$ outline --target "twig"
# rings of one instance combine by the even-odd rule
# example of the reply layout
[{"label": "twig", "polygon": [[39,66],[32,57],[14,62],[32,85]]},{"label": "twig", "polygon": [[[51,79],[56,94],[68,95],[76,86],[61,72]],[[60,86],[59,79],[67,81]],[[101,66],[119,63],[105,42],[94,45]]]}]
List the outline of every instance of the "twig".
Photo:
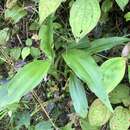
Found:
[{"label": "twig", "polygon": [[18,40],[21,45],[22,45],[22,42],[18,34],[16,35]]},{"label": "twig", "polygon": [[48,113],[45,109],[40,98],[38,96],[34,90],[32,93],[35,98],[41,107],[44,113],[46,114],[47,118],[48,118],[55,129],[58,130],[58,128],[53,122]]}]

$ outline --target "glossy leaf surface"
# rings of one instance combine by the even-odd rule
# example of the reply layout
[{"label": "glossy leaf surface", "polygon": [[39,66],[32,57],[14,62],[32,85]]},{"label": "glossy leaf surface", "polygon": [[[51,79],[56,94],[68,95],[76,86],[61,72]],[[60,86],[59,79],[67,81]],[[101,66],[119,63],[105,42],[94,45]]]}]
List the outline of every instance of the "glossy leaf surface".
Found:
[{"label": "glossy leaf surface", "polygon": [[78,114],[79,115],[83,118],[85,118],[87,116],[88,108],[88,104],[84,88],[81,82],[78,78],[75,77],[77,76],[71,75],[69,79],[69,90],[73,103],[75,110]]},{"label": "glossy leaf surface", "polygon": [[112,111],[112,108],[109,101],[108,96],[104,87],[104,83],[102,79],[103,79],[102,74],[100,70],[100,69],[96,63],[93,58],[84,51],[76,49],[71,49],[73,50],[68,50],[65,52],[63,54],[64,59],[68,66],[75,72],[77,76],[85,82],[86,82],[91,91],[95,93],[95,95],[99,97],[102,102]]},{"label": "glossy leaf surface", "polygon": [[73,4],[70,11],[70,19],[69,19],[73,34],[76,40],[78,40],[82,38],[94,28],[97,24],[100,17],[100,13],[101,13],[99,4],[98,0],[76,0]]},{"label": "glossy leaf surface", "polygon": [[103,79],[106,89],[107,93],[111,92],[121,81],[123,78],[125,73],[126,63],[126,59],[122,57],[115,57],[117,58],[113,58],[106,61],[101,65],[101,70],[103,74]]},{"label": "glossy leaf surface", "polygon": [[7,85],[8,87],[8,92],[9,96],[15,96],[16,99],[20,99],[21,97],[29,92],[38,85],[47,74],[48,71],[50,66],[50,62],[48,61],[43,61],[38,60],[34,61],[26,65],[20,70],[18,72],[11,80]]},{"label": "glossy leaf surface", "polygon": [[40,0],[39,5],[39,10],[40,24],[42,24],[45,19],[51,14],[55,12],[56,10],[60,5],[62,1],[63,0]]}]

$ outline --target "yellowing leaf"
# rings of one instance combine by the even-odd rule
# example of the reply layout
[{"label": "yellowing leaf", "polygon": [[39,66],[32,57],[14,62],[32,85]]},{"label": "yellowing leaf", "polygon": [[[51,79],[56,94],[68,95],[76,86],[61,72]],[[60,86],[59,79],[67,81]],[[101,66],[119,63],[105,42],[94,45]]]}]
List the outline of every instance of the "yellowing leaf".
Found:
[{"label": "yellowing leaf", "polygon": [[78,78],[75,77],[77,76],[71,75],[69,81],[69,90],[73,103],[75,110],[78,114],[79,115],[83,118],[85,118],[87,116],[88,108],[88,104],[84,88],[81,82]]},{"label": "yellowing leaf", "polygon": [[98,99],[96,99],[91,105],[89,111],[88,117],[89,121],[92,126],[101,126],[105,124],[109,119],[111,115],[111,113],[105,105]]},{"label": "yellowing leaf", "polygon": [[12,8],[17,2],[17,0],[7,0],[6,3],[6,7],[8,8]]},{"label": "yellowing leaf", "polygon": [[56,10],[60,5],[62,1],[63,0],[40,0],[39,5],[39,13],[40,21],[39,21],[41,25],[45,19],[51,14],[55,12]]},{"label": "yellowing leaf", "polygon": [[76,0],[73,5],[70,11],[70,19],[69,19],[73,34],[77,41],[78,40],[82,38],[93,29],[96,25],[100,17],[100,13],[101,13],[99,4],[98,0]]},{"label": "yellowing leaf", "polygon": [[8,95],[12,97],[14,96],[16,100],[20,99],[22,96],[26,94],[38,85],[47,74],[48,71],[50,66],[50,62],[48,61],[43,61],[38,60],[34,61],[26,65],[20,70],[18,72],[11,80],[7,85],[8,87]]},{"label": "yellowing leaf", "polygon": [[121,106],[120,106],[116,108],[114,112],[113,116],[110,121],[110,130],[128,130],[128,129],[130,125],[130,111],[128,109],[124,108]]},{"label": "yellowing leaf", "polygon": [[130,90],[130,89],[127,85],[123,84],[120,84],[109,94],[111,103],[114,104],[123,103],[121,102],[125,101],[127,101],[125,100],[129,98]]},{"label": "yellowing leaf", "polygon": [[106,89],[107,93],[111,92],[120,82],[124,76],[125,72],[126,64],[126,59],[122,57],[115,57],[117,58],[113,58],[109,60],[108,60],[101,65],[101,70],[103,74],[103,77],[104,85]]},{"label": "yellowing leaf", "polygon": [[70,49],[72,50],[68,50],[64,53],[63,54],[64,59],[68,66],[75,72],[77,76],[85,82],[86,82],[91,91],[95,93],[95,95],[99,97],[102,102],[112,111],[112,108],[108,98],[108,96],[104,87],[104,84],[102,79],[102,77],[103,79],[102,74],[99,67],[98,67],[96,63],[90,55],[89,55],[84,51],[76,49]]},{"label": "yellowing leaf", "polygon": [[128,4],[129,0],[115,0],[118,5],[122,10],[123,12],[125,7],[127,4]]}]

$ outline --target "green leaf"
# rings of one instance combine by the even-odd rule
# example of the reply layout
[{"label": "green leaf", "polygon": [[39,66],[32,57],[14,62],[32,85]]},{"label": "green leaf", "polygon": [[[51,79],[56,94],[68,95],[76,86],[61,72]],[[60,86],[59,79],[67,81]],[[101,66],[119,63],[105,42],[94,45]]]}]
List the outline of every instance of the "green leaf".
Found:
[{"label": "green leaf", "polygon": [[41,53],[39,49],[40,48],[31,47],[30,54],[31,52],[31,54],[34,58],[38,58],[39,57]]},{"label": "green leaf", "polygon": [[29,27],[29,30],[32,31],[38,31],[39,30],[39,26],[40,26],[37,19],[31,23]]},{"label": "green leaf", "polygon": [[48,61],[43,61],[38,60],[34,61],[26,65],[20,70],[18,72],[11,80],[7,85],[8,87],[8,95],[12,97],[15,97],[15,100],[18,100],[23,96],[34,89],[42,80],[47,74],[48,71],[50,66],[50,62]]},{"label": "green leaf", "polygon": [[113,116],[110,121],[110,130],[128,130],[128,129],[130,125],[130,111],[128,109],[121,107],[123,106],[118,106],[115,110]]},{"label": "green leaf", "polygon": [[72,75],[71,75],[69,79],[69,90],[73,103],[75,110],[79,116],[80,115],[83,119],[84,118],[87,116],[88,108],[88,104],[84,88],[81,82],[76,76]]},{"label": "green leaf", "polygon": [[107,38],[103,38],[95,40],[89,44],[92,45],[90,47],[86,49],[87,52],[91,54],[99,52],[113,48],[115,46],[123,44],[125,42],[129,42],[130,40],[129,38],[121,37],[111,37]]},{"label": "green leaf", "polygon": [[91,47],[90,46],[89,38],[86,36],[87,37],[83,37],[77,44],[75,41],[69,43],[67,47],[69,49],[83,49]]},{"label": "green leaf", "polygon": [[21,52],[21,48],[17,47],[10,49],[10,55],[13,59],[18,60],[20,58]]},{"label": "green leaf", "polygon": [[17,112],[14,117],[14,119],[13,119],[15,124],[17,127],[18,128],[22,128],[20,127],[25,126],[27,129],[30,125],[30,122],[31,118],[30,113],[28,111],[24,111],[22,112]]},{"label": "green leaf", "polygon": [[124,10],[125,6],[128,4],[129,0],[115,0],[118,5],[121,9],[123,12]]},{"label": "green leaf", "polygon": [[32,41],[33,43],[32,39],[28,38],[26,41],[26,46],[32,46]]},{"label": "green leaf", "polygon": [[2,30],[0,30],[0,45],[6,45],[7,41],[8,41],[10,36],[9,29],[10,28],[5,28]]},{"label": "green leaf", "polygon": [[30,53],[30,48],[28,47],[24,47],[22,50],[22,53],[21,53],[23,61]]},{"label": "green leaf", "polygon": [[20,99],[15,99],[15,96],[9,96],[8,94],[8,90],[7,86],[0,86],[0,97],[3,97],[1,98],[0,99],[0,111],[1,111],[6,107],[12,103],[16,102]]},{"label": "green leaf", "polygon": [[101,12],[100,9],[99,3],[98,0],[76,0],[73,4],[72,8],[71,6],[70,15],[70,19],[69,19],[73,34],[76,40],[78,40],[82,38],[94,28],[97,24],[100,17]]},{"label": "green leaf", "polygon": [[72,122],[69,123],[64,127],[60,130],[74,130],[74,128],[72,128]]},{"label": "green leaf", "polygon": [[109,95],[111,103],[114,104],[122,103],[123,101],[124,100],[129,97],[130,92],[130,88],[126,85],[125,84],[121,84],[117,86]]},{"label": "green leaf", "polygon": [[5,18],[6,20],[10,20],[15,23],[19,22],[19,20],[25,16],[26,14],[27,16],[27,13],[25,9],[24,8],[17,5],[16,5],[11,8],[5,10]]},{"label": "green leaf", "polygon": [[62,1],[63,0],[40,0],[39,5],[39,13],[40,21],[39,21],[41,25],[45,19],[51,14],[55,12],[56,10],[60,5]]},{"label": "green leaf", "polygon": [[104,0],[102,4],[101,8],[104,13],[108,13],[109,12],[113,5],[113,1],[111,0]]},{"label": "green leaf", "polygon": [[89,121],[84,119],[85,120],[81,119],[80,118],[80,123],[82,130],[100,130],[100,127],[98,127],[90,125]]},{"label": "green leaf", "polygon": [[112,58],[104,62],[101,66],[102,67],[100,67],[103,74],[104,85],[107,92],[108,93],[112,91],[121,81],[123,78],[125,73],[126,63],[126,59],[122,57],[115,57],[117,58]]},{"label": "green leaf", "polygon": [[126,20],[127,21],[125,22],[130,21],[130,12],[127,12],[124,16],[124,17]]},{"label": "green leaf", "polygon": [[15,4],[16,6],[17,1],[18,0],[7,0],[6,3],[6,7],[8,8],[12,8]]},{"label": "green leaf", "polygon": [[65,52],[63,54],[64,59],[68,66],[75,72],[77,76],[85,82],[86,82],[91,91],[94,92],[97,97],[99,97],[102,102],[112,111],[112,108],[108,98],[108,96],[104,87],[104,84],[102,80],[102,74],[99,67],[97,65],[93,58],[84,51],[76,49],[70,49],[72,50],[68,50]]},{"label": "green leaf", "polygon": [[101,126],[105,124],[109,119],[111,115],[111,113],[107,107],[98,99],[96,99],[91,105],[89,110],[88,117],[89,121],[92,126]]},{"label": "green leaf", "polygon": [[54,130],[52,124],[48,121],[41,121],[43,122],[39,122],[35,127],[35,130]]},{"label": "green leaf", "polygon": [[130,82],[130,65],[128,65],[128,74],[129,84]]},{"label": "green leaf", "polygon": [[39,37],[41,41],[40,46],[41,50],[48,56],[48,58],[52,59],[54,57],[53,46],[54,46],[53,43],[53,28],[52,17],[50,16],[47,21],[47,25],[43,24],[40,29],[39,33]]}]

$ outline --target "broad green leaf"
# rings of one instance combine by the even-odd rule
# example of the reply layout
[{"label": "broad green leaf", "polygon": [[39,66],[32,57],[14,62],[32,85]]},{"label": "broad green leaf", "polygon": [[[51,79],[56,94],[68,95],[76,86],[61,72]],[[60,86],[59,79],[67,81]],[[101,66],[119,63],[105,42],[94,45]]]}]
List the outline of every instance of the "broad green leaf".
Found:
[{"label": "broad green leaf", "polygon": [[72,128],[72,123],[70,123],[72,122],[68,123],[65,127],[61,128],[61,130],[74,130],[74,128]]},{"label": "broad green leaf", "polygon": [[40,48],[31,47],[30,54],[31,52],[31,54],[34,58],[38,58],[39,57],[41,53],[39,49]]},{"label": "broad green leaf", "polygon": [[17,47],[10,49],[10,55],[13,59],[18,60],[20,58],[21,52],[21,48]]},{"label": "broad green leaf", "polygon": [[98,127],[90,125],[89,121],[84,119],[85,120],[81,119],[80,118],[80,123],[82,130],[100,130],[100,127]]},{"label": "broad green leaf", "polygon": [[99,3],[98,0],[76,0],[73,4],[70,11],[70,20],[69,18],[71,29],[72,27],[72,31],[74,36],[77,41],[82,38],[94,28],[97,24],[100,17],[101,12],[100,9]]},{"label": "broad green leaf", "polygon": [[35,127],[35,130],[54,130],[52,124],[48,121],[41,121],[43,122],[39,122]]},{"label": "broad green leaf", "polygon": [[39,33],[39,37],[41,41],[40,46],[41,50],[48,56],[48,58],[52,59],[54,55],[53,48],[54,44],[53,46],[53,28],[52,17],[49,17],[47,21],[47,25],[43,24],[40,29]]},{"label": "broad green leaf", "polygon": [[[13,97],[8,95],[8,90],[7,86],[0,86],[0,97],[3,97],[1,98],[0,99],[0,111],[4,109],[6,107],[12,103],[16,102],[20,99],[15,99],[15,96],[13,96]],[[15,102],[12,102],[13,101]]]},{"label": "broad green leaf", "polygon": [[12,97],[15,97],[16,100],[20,99],[23,96],[34,89],[42,80],[42,79],[46,76],[50,66],[50,62],[48,61],[43,61],[38,60],[34,61],[26,65],[20,70],[18,72],[10,81],[7,85],[8,87],[8,95]]},{"label": "broad green leaf", "polygon": [[125,42],[129,42],[130,40],[129,38],[121,37],[111,37],[107,38],[103,38],[95,40],[89,44],[92,45],[90,47],[86,49],[87,52],[91,54],[99,52],[113,48],[115,46],[123,44]]},{"label": "broad green leaf", "polygon": [[8,89],[6,85],[2,85],[1,87],[0,85],[0,97],[3,97],[1,98],[0,99],[0,111],[1,111],[5,110],[6,111],[6,109],[5,109],[6,107],[8,111],[9,110],[10,111],[16,111],[17,107],[18,109],[18,104],[17,104],[19,100],[20,99],[16,99],[16,97],[14,95],[10,96],[8,94]]},{"label": "broad green leaf", "polygon": [[128,78],[130,84],[130,65],[128,65]]},{"label": "broad green leaf", "polygon": [[125,84],[121,84],[117,86],[109,95],[111,103],[114,104],[122,103],[124,99],[125,101],[129,96],[130,92],[130,88],[126,85]]},{"label": "broad green leaf", "polygon": [[60,5],[63,0],[40,0],[39,5],[39,13],[40,21],[39,21],[41,25],[45,19],[51,14],[55,12],[56,10]]},{"label": "broad green leaf", "polygon": [[108,98],[108,96],[105,89],[104,84],[102,80],[102,74],[99,67],[97,65],[93,58],[84,51],[76,49],[73,49],[69,50],[63,53],[63,56],[65,61],[70,68],[75,72],[77,76],[85,82],[86,82],[91,91],[94,92],[97,97],[99,97],[102,102],[112,111],[112,108]]},{"label": "broad green leaf", "polygon": [[88,104],[84,88],[81,82],[76,76],[72,75],[71,75],[69,79],[69,90],[72,100],[75,110],[79,116],[80,115],[83,119],[84,118],[87,116],[88,108]]},{"label": "broad green leaf", "polygon": [[130,12],[127,12],[124,16],[124,17],[127,23],[128,20],[129,22],[130,20]]},{"label": "broad green leaf", "polygon": [[118,5],[121,9],[123,12],[124,10],[125,6],[128,4],[129,0],[115,0]]},{"label": "broad green leaf", "polygon": [[19,129],[23,126],[25,126],[27,129],[30,125],[30,122],[31,118],[30,113],[28,111],[24,111],[22,112],[17,112],[14,116],[13,120],[17,128],[18,129]]},{"label": "broad green leaf", "polygon": [[11,8],[5,10],[5,18],[6,20],[10,20],[15,23],[19,22],[20,19],[24,17],[27,13],[27,12],[24,8],[17,5],[16,5]]},{"label": "broad green leaf", "polygon": [[38,85],[46,75],[50,66],[50,62],[48,61],[38,61],[36,60],[26,65],[15,75],[11,81],[3,86],[0,86],[0,97],[3,97],[1,98],[0,99],[0,111],[12,104],[19,101],[21,97],[28,93],[30,91]]},{"label": "broad green leaf", "polygon": [[101,69],[103,76],[104,85],[107,92],[108,93],[112,91],[121,81],[123,78],[125,73],[126,63],[126,59],[122,57],[115,57],[117,58],[112,58],[106,61],[102,64],[100,68],[101,68]]},{"label": "broad green leaf", "polygon": [[24,47],[22,50],[22,53],[21,53],[23,61],[30,53],[30,47]]},{"label": "broad green leaf", "polygon": [[10,28],[5,28],[2,30],[0,30],[0,45],[6,45],[7,41],[8,41],[10,36],[9,29]]},{"label": "broad green leaf", "polygon": [[96,99],[91,105],[89,110],[88,117],[89,121],[92,126],[98,126],[96,127],[104,125],[109,119],[111,115],[111,113],[107,107],[98,99]]},{"label": "broad green leaf", "polygon": [[114,111],[113,117],[111,118],[110,123],[110,130],[128,130],[128,129],[130,125],[130,111],[128,109],[121,107],[123,106],[118,106]]}]

